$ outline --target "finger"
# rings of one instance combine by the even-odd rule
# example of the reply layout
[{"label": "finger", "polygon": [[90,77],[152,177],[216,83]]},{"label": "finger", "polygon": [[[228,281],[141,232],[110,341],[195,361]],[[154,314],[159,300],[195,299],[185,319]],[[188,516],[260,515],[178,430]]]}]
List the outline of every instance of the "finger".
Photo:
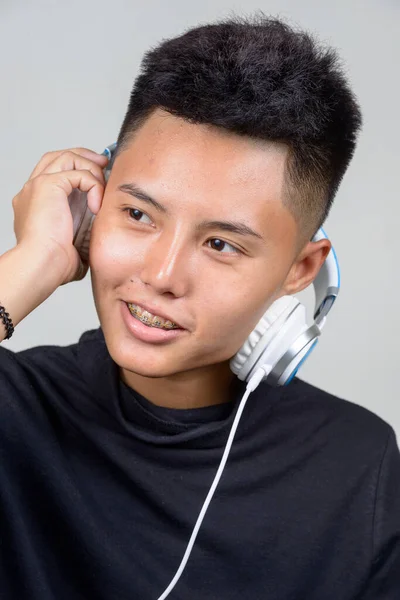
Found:
[{"label": "finger", "polygon": [[74,189],[79,189],[82,191],[87,193],[87,199],[90,210],[95,214],[99,211],[102,201],[104,193],[104,186],[89,170],[72,170],[68,171],[63,171],[59,173],[45,176],[42,177],[51,177],[53,178],[52,182],[55,187],[60,188],[65,192],[68,197]]},{"label": "finger", "polygon": [[30,175],[29,179],[33,178],[40,174],[46,167],[58,157],[64,153],[69,151],[79,155],[96,163],[102,168],[106,166],[108,161],[107,157],[103,155],[86,148],[73,148],[69,150],[52,151],[44,154]]},{"label": "finger", "polygon": [[78,170],[85,170],[89,171],[104,184],[105,182],[103,170],[98,164],[71,151],[67,151],[56,157],[42,172],[40,175],[56,173],[63,171]]}]

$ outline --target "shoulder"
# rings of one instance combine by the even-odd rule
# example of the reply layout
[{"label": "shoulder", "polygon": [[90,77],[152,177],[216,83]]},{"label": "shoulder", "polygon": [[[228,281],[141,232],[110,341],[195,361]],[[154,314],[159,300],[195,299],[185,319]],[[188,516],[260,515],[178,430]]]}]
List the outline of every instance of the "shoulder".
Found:
[{"label": "shoulder", "polygon": [[39,390],[56,381],[58,388],[76,381],[82,374],[82,355],[90,355],[90,349],[95,349],[95,343],[99,344],[99,337],[98,330],[93,330],[84,333],[76,343],[65,345],[41,345],[18,351],[9,350],[4,344],[0,344],[0,381],[3,398],[7,391],[17,393],[19,391]]},{"label": "shoulder", "polygon": [[0,378],[6,378],[9,380],[15,378],[40,376],[40,374],[51,376],[52,375],[57,375],[67,368],[69,370],[73,367],[75,355],[76,344],[67,346],[49,345],[41,345],[18,351],[11,350],[2,345],[0,348]]},{"label": "shoulder", "polygon": [[353,462],[358,465],[363,464],[379,463],[384,453],[390,439],[397,441],[393,428],[382,418],[368,409],[347,399],[342,398],[296,378],[289,385],[281,388],[277,395],[273,408],[273,417],[279,424],[279,428],[299,444],[307,444],[311,439],[324,455],[332,455],[338,461],[343,460],[349,465]]},{"label": "shoulder", "polygon": [[102,343],[97,330],[84,333],[76,343],[64,346],[58,345],[42,345],[19,351],[13,351],[2,344],[0,348],[0,438],[2,445],[8,441],[21,439],[21,432],[41,431],[43,435],[48,435],[54,423],[66,418],[72,419],[72,413],[85,412],[92,415],[94,408],[92,389],[94,381],[98,380],[98,373],[91,366],[99,364],[100,349],[104,352]]},{"label": "shoulder", "polygon": [[304,381],[296,378],[293,387],[287,386],[284,394],[287,401],[299,406],[303,406],[328,418],[329,417],[338,422],[343,427],[347,422],[350,427],[356,425],[360,426],[371,432],[375,431],[386,436],[390,427],[387,422],[372,411],[348,399],[340,397]]}]

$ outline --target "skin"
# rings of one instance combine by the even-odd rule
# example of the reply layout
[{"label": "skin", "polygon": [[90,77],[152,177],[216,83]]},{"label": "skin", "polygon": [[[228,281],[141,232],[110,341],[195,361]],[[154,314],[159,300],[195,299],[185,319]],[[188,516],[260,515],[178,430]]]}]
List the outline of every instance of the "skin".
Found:
[{"label": "skin", "polygon": [[[119,367],[122,381],[155,404],[175,408],[193,408],[230,401],[235,378],[229,367],[229,360],[236,353],[271,303],[281,295],[297,293],[312,283],[331,248],[327,239],[316,243],[302,241],[298,224],[283,200],[284,178],[287,149],[283,144],[259,142],[206,125],[192,124],[161,110],[155,110],[116,158],[92,232],[90,252],[90,264],[94,301],[110,355]],[[179,339],[158,345],[138,340],[125,328],[120,311],[123,300],[156,305],[187,329]],[[200,230],[196,227],[204,220],[239,221],[256,231],[260,237],[229,232],[215,226]],[[120,190],[119,186],[133,183],[163,205],[167,212],[161,212],[144,200]],[[129,207],[140,212],[123,211]]]}]

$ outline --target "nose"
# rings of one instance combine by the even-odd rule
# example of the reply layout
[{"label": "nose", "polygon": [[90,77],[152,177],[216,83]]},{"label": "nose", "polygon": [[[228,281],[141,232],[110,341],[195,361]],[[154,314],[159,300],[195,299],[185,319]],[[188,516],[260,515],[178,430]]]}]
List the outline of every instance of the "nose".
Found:
[{"label": "nose", "polygon": [[143,283],[150,286],[159,294],[165,294],[169,293],[176,297],[181,297],[187,294],[189,286],[189,276],[190,272],[189,265],[190,258],[189,256],[188,245],[183,236],[177,232],[172,236],[165,233],[161,233],[158,238],[153,240],[145,255],[140,277]]}]

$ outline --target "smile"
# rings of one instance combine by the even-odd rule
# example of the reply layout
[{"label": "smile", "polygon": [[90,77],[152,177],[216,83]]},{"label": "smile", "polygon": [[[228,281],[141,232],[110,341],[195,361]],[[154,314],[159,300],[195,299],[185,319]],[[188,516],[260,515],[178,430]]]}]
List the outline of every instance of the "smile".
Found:
[{"label": "smile", "polygon": [[133,316],[146,325],[150,327],[154,327],[169,330],[173,329],[177,329],[180,327],[178,325],[169,320],[166,320],[158,315],[154,315],[148,311],[144,310],[139,306],[135,304],[127,303],[128,307],[131,314]]}]

